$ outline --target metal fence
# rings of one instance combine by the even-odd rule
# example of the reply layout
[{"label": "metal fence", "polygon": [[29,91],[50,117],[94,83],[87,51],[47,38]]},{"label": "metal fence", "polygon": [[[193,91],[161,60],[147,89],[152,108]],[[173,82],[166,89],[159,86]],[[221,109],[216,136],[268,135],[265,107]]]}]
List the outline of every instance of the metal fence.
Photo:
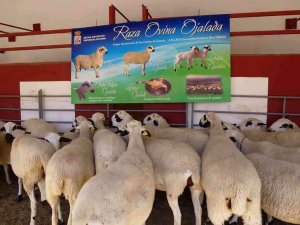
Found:
[{"label": "metal fence", "polygon": [[[59,97],[70,97],[70,95],[44,95],[42,90],[38,90],[38,95],[0,95],[0,101],[5,103],[5,99],[11,98],[16,99],[26,98],[33,97],[37,99],[38,104],[38,108],[29,108],[1,107],[0,109],[0,113],[4,111],[33,111],[38,112],[39,118],[44,119],[44,112],[59,111],[65,112],[69,111],[82,112],[100,112],[105,113],[106,117],[110,117],[114,113],[120,110],[122,110],[117,108],[116,109],[116,105],[105,104],[105,109],[66,109],[45,109],[43,106],[44,98]],[[296,100],[299,104],[299,112],[300,110],[300,96],[272,96],[250,95],[232,95],[232,97],[246,98],[267,98],[269,102],[269,100],[281,100],[282,108],[282,112],[256,112],[234,111],[219,111],[213,110],[217,113],[234,114],[245,114],[275,116],[285,117],[287,116],[300,117],[300,113],[295,113],[287,112],[287,102],[292,100]],[[205,113],[211,110],[196,110],[194,103],[185,104],[185,109],[181,110],[173,110],[169,109],[165,110],[133,109],[122,109],[128,111],[129,113],[133,112],[150,113],[154,112],[159,113],[184,113],[186,120],[185,124],[170,124],[173,126],[180,126],[193,127],[197,124],[189,124],[193,122],[194,113]],[[0,118],[0,120],[5,121],[21,122],[21,119]],[[73,117],[68,121],[47,121],[53,123],[72,123]],[[190,114],[191,119],[187,118]]]}]

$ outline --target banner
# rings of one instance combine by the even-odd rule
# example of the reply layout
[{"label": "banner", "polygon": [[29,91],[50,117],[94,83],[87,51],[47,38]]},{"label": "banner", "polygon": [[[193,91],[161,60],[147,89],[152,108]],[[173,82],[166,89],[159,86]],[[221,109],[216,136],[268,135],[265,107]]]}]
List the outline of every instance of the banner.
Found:
[{"label": "banner", "polygon": [[230,24],[228,15],[214,15],[212,16],[201,16],[154,20],[75,29],[72,30],[71,85],[72,104],[114,103],[160,103],[183,102],[223,102],[230,101]]}]

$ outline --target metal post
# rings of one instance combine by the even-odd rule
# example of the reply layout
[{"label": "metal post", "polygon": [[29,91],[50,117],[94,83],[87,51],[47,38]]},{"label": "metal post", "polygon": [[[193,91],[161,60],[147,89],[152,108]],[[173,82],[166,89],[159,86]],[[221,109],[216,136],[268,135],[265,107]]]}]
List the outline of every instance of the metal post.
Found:
[{"label": "metal post", "polygon": [[283,108],[282,117],[285,118],[286,110],[286,97],[283,97]]},{"label": "metal post", "polygon": [[41,119],[43,119],[43,96],[42,89],[39,89],[38,92],[38,103],[39,117]]},{"label": "metal post", "polygon": [[110,118],[109,112],[110,108],[109,104],[106,104],[106,116],[109,120]]}]

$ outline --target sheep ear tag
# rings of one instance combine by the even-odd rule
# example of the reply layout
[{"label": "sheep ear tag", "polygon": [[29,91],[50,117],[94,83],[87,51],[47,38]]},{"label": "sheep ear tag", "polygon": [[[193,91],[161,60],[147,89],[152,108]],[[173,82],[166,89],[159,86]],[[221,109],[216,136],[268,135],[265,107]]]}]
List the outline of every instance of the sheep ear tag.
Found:
[{"label": "sheep ear tag", "polygon": [[233,141],[235,144],[237,142],[235,138],[234,137],[230,137],[231,141]]},{"label": "sheep ear tag", "polygon": [[151,137],[151,135],[149,131],[145,130],[143,131],[142,132],[143,137],[144,136]]}]

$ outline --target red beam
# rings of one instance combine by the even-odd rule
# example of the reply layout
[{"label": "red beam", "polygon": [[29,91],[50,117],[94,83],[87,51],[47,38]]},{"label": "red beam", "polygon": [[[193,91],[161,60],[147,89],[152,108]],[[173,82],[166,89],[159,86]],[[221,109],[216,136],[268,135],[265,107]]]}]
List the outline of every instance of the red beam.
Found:
[{"label": "red beam", "polygon": [[32,31],[32,30],[25,28],[20,27],[8,24],[2,23],[0,23],[0,25],[1,25],[14,28],[28,31]]},{"label": "red beam", "polygon": [[116,22],[115,7],[113,4],[110,6],[109,7],[109,24],[115,24]]},{"label": "red beam", "polygon": [[296,34],[300,34],[300,30],[269,30],[267,31],[248,31],[234,32],[230,32],[230,36],[247,36],[264,35],[287,35]]},{"label": "red beam", "polygon": [[48,49],[52,49],[67,48],[71,48],[71,44],[63,44],[59,45],[50,45],[38,46],[34,46],[18,47],[2,48],[0,48],[0,51],[1,53],[9,51],[16,51],[29,50],[33,50]]},{"label": "red beam", "polygon": [[142,5],[142,21],[144,21],[148,20],[149,16],[148,18],[148,11],[147,7],[143,4]]},{"label": "red beam", "polygon": [[260,12],[242,13],[236,13],[230,14],[230,18],[239,18],[256,17],[262,17],[275,16],[279,16],[296,15],[300,15],[300,10],[291,10],[287,11],[276,11],[264,12]]},{"label": "red beam", "polygon": [[17,32],[5,34],[0,34],[0,38],[15,36],[25,36],[38,35],[51,34],[66,33],[70,33],[71,31],[71,29],[61,29],[57,30],[52,30],[40,31],[24,32]]}]

